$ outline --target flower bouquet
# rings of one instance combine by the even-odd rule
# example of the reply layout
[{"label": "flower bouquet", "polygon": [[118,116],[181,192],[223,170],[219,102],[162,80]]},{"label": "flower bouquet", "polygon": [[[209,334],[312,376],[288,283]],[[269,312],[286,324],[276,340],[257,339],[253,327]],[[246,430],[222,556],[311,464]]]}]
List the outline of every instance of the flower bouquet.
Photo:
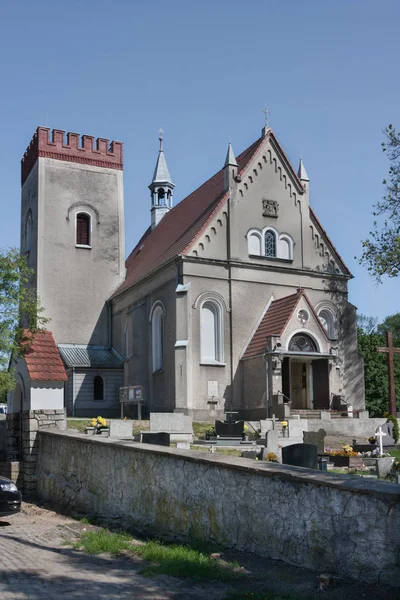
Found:
[{"label": "flower bouquet", "polygon": [[108,430],[107,420],[100,416],[96,417],[98,418],[93,418],[90,423],[90,426],[95,428],[94,429],[93,433],[99,434],[104,430]]}]

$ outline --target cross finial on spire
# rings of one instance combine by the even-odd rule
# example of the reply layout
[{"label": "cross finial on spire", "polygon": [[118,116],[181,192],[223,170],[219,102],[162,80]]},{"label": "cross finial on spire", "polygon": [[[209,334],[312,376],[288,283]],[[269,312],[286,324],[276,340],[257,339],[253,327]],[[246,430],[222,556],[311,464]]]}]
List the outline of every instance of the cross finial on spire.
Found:
[{"label": "cross finial on spire", "polygon": [[160,151],[163,150],[163,135],[164,133],[162,129],[160,127],[159,132],[160,149]]},{"label": "cross finial on spire", "polygon": [[270,113],[267,106],[265,106],[262,112],[264,112],[265,116],[265,128],[267,128],[269,127],[268,122],[268,116]]}]

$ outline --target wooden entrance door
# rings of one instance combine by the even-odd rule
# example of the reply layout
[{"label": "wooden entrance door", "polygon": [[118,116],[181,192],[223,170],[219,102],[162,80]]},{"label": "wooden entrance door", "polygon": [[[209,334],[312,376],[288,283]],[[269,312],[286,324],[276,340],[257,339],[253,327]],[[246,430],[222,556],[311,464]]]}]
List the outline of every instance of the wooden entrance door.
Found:
[{"label": "wooden entrance door", "polygon": [[292,408],[297,409],[308,409],[308,388],[307,365],[306,363],[295,361],[291,361],[291,392]]},{"label": "wooden entrance door", "polygon": [[312,361],[313,377],[313,392],[314,408],[321,410],[329,410],[330,406],[329,377],[329,364],[328,359],[321,359]]}]

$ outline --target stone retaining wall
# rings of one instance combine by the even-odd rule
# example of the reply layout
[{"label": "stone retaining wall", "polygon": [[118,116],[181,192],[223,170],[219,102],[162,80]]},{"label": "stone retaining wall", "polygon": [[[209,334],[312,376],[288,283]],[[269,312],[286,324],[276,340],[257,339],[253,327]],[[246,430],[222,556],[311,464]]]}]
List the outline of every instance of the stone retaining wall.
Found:
[{"label": "stone retaining wall", "polygon": [[212,539],[224,545],[302,566],[369,582],[384,582],[397,587],[400,581],[399,555],[400,543],[400,486],[367,479],[334,475],[289,466],[211,454],[145,445],[124,441],[116,442],[109,438],[103,439],[48,430],[40,432],[37,478],[37,490],[40,497],[64,507],[71,507],[83,513],[122,518],[124,524],[133,523],[186,538]]},{"label": "stone retaining wall", "polygon": [[64,410],[47,409],[49,410],[42,410],[26,411],[7,414],[7,448],[8,460],[12,462],[20,460],[19,486],[24,493],[24,497],[35,493],[36,489],[36,464],[38,453],[38,432],[45,429],[54,428],[61,430],[66,430],[66,419]]}]

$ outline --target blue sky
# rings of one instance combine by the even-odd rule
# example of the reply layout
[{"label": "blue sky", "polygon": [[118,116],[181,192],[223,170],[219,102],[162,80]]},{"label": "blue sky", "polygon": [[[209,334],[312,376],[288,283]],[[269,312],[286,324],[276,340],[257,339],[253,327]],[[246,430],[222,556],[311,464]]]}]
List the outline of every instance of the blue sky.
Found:
[{"label": "blue sky", "polygon": [[318,0],[252,0],[248,3],[222,0],[197,3],[178,0],[144,2],[136,0],[70,0],[66,2],[20,0],[0,3],[0,44],[2,93],[0,97],[1,247],[19,244],[20,159],[37,125],[47,126],[125,142],[125,161],[126,250],[128,254],[151,219],[148,189],[157,155],[159,127],[164,128],[166,157],[175,185],[175,201],[183,198],[223,165],[229,137],[237,154],[259,136],[264,116],[261,111],[266,103],[271,108],[270,123],[295,167],[301,153],[310,178],[311,204],[355,277],[350,284],[350,299],[362,313],[382,318],[399,310],[400,280],[387,280],[378,287],[353,257],[362,253],[360,240],[367,236],[372,224],[372,205],[381,198],[388,165],[380,146],[383,128],[390,123],[400,126],[400,81],[398,75],[400,4],[397,0],[374,1],[338,0],[329,3]]}]

